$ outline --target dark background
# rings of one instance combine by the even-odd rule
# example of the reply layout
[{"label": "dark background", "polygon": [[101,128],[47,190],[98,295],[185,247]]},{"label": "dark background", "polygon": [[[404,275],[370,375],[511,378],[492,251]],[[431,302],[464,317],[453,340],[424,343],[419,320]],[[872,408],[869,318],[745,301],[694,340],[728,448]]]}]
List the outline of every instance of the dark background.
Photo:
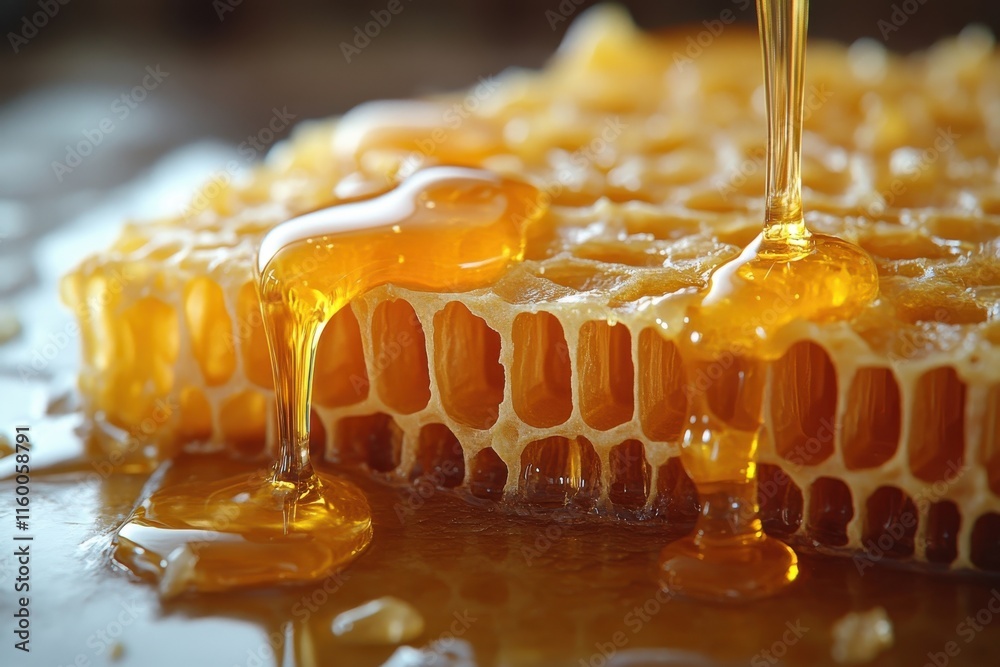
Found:
[{"label": "dark background", "polygon": [[[0,0],[0,197],[23,202],[33,211],[70,192],[104,190],[126,181],[173,148],[210,136],[235,144],[267,124],[274,108],[285,108],[299,120],[339,113],[366,99],[407,96],[459,87],[512,65],[539,67],[557,46],[570,20],[595,3],[587,0],[561,0],[574,16],[551,27],[546,11],[560,12],[560,0],[401,0],[404,8],[369,45],[348,64],[338,45],[353,38],[354,28],[372,20],[369,11],[385,9],[388,0],[366,2],[229,0],[70,0]],[[849,42],[865,35],[886,43],[889,48],[905,51],[924,47],[977,21],[1000,33],[1000,1],[982,0],[815,0],[811,6],[810,35]],[[60,182],[53,175],[52,161],[65,159],[66,149],[108,114],[114,99],[140,82],[146,67],[158,65],[170,75],[79,167]],[[755,9],[740,9],[746,0],[637,0],[624,2],[640,25],[649,29],[695,24],[718,17],[724,9],[732,9],[743,23],[755,26]],[[40,11],[39,2],[59,9],[15,54],[9,33],[23,33],[25,19]],[[877,22],[890,19],[895,5],[917,10],[884,41]]]}]

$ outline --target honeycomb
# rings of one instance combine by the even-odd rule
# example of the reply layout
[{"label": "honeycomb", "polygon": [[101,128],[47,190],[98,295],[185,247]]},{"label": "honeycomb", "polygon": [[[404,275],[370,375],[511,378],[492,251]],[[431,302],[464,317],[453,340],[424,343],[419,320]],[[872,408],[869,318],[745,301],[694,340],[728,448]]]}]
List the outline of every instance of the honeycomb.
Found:
[{"label": "honeycomb", "polygon": [[676,305],[758,233],[763,213],[765,119],[757,36],[731,26],[695,58],[686,53],[688,33],[644,35],[616,8],[600,8],[581,16],[546,69],[509,71],[460,93],[418,100],[367,103],[338,119],[303,124],[244,180],[206,185],[180,217],[127,224],[114,246],[86,260],[63,280],[63,297],[80,319],[83,356],[80,385],[104,455],[116,460],[163,459],[181,450],[227,449],[240,457],[263,457],[276,448],[272,379],[252,270],[261,236],[278,223],[312,210],[385,192],[422,167],[438,164],[480,167],[526,179],[544,191],[549,211],[529,231],[526,258],[490,287],[466,293],[422,293],[387,285],[373,290],[336,315],[319,342],[312,420],[313,451],[397,479],[422,480],[519,507],[574,507],[636,520],[694,523],[698,496],[678,459],[678,441],[690,391],[707,390],[714,411],[734,423],[745,417],[738,389],[745,382],[765,384],[765,435],[758,451],[759,502],[768,533],[822,550],[853,553],[860,567],[885,559],[924,563],[932,567],[1000,570],[1000,57],[990,36],[974,27],[919,54],[896,56],[872,42],[809,45],[802,173],[809,228],[856,242],[874,257],[880,273],[880,299],[851,321],[823,324],[794,322],[778,334],[784,355],[755,372],[738,356],[706,368],[685,369],[673,339],[684,313]]}]

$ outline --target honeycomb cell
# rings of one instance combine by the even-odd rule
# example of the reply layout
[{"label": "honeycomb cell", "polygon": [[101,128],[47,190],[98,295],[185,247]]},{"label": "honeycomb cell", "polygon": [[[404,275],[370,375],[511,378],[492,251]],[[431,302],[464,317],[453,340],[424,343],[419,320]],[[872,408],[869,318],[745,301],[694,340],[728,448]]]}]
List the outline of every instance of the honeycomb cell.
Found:
[{"label": "honeycomb cell", "polygon": [[254,390],[245,390],[226,399],[223,403],[219,415],[220,426],[224,440],[243,456],[256,456],[263,452],[266,440],[268,401],[262,393]]},{"label": "honeycomb cell", "polygon": [[687,410],[687,398],[684,392],[685,380],[684,368],[678,349],[674,343],[665,339],[654,329],[644,329],[639,335],[638,370],[640,380],[638,389],[639,414],[643,432],[650,440],[674,442],[679,440]]},{"label": "honeycomb cell", "polygon": [[388,406],[402,414],[410,414],[426,407],[430,397],[430,387],[428,363],[424,333],[413,307],[406,301],[397,299],[380,303],[373,314],[371,325],[373,351],[372,370],[379,395]]},{"label": "honeycomb cell", "polygon": [[631,420],[634,408],[634,372],[632,360],[631,336],[627,327],[621,324],[611,325],[604,320],[587,322],[580,328],[578,354],[580,410],[585,422],[596,429],[606,430]]},{"label": "honeycomb cell", "polygon": [[848,486],[841,480],[828,477],[820,477],[815,480],[810,488],[810,493],[807,530],[809,536],[826,546],[844,546],[848,540],[846,529],[854,514],[852,495]]},{"label": "honeycomb cell", "polygon": [[254,282],[248,282],[241,287],[238,294],[237,305],[236,339],[241,353],[242,364],[245,375],[253,384],[266,389],[273,389],[273,379],[268,346],[260,309],[260,302]]},{"label": "honeycomb cell", "polygon": [[474,428],[483,429],[491,427],[497,420],[504,391],[504,369],[499,360],[501,343],[499,334],[488,326],[483,319],[472,314],[466,306],[458,302],[451,302],[434,317],[435,359],[436,376],[442,403],[449,415],[457,421]]},{"label": "honeycomb cell", "polygon": [[836,370],[824,349],[814,343],[806,341],[794,344],[773,366],[773,392],[771,398],[772,435],[776,450],[781,457],[797,465],[815,466],[833,454],[834,445],[837,386]]},{"label": "honeycomb cell", "polygon": [[319,340],[314,371],[313,399],[317,404],[327,407],[338,407],[352,405],[368,398],[369,384],[359,324],[353,310],[349,306],[338,311],[326,326]]},{"label": "honeycomb cell", "polygon": [[145,422],[156,410],[158,402],[168,395],[173,388],[175,368],[179,350],[179,314],[157,297],[143,297],[124,309],[117,321],[111,324],[108,342],[115,353],[109,359],[109,377],[105,406],[107,419],[112,423],[124,427]]},{"label": "honeycomb cell", "polygon": [[471,494],[476,497],[487,500],[498,501],[502,498],[508,475],[508,470],[506,465],[496,452],[488,447],[481,450],[473,457],[470,465],[468,486]]},{"label": "honeycomb cell", "polygon": [[403,431],[389,415],[384,413],[376,413],[371,415],[346,417],[337,422],[335,434],[335,447],[339,462],[354,465],[367,465],[370,469],[380,472],[390,472],[396,469],[400,461],[403,439]]},{"label": "honeycomb cell", "polygon": [[515,318],[512,331],[513,341],[513,362],[511,372],[513,406],[518,416],[529,425],[541,428],[556,426],[565,422],[572,412],[572,400],[570,355],[561,324],[555,316],[545,312],[533,313],[521,313]]},{"label": "honeycomb cell", "polygon": [[190,335],[192,350],[206,384],[211,387],[223,384],[234,374],[237,362],[233,338],[233,324],[225,305],[225,298],[222,288],[214,281],[205,277],[200,277],[189,282],[184,289],[184,310],[186,325]]},{"label": "honeycomb cell", "polygon": [[759,464],[757,468],[757,492],[760,515],[765,531],[771,535],[784,538],[795,534],[801,525],[803,516],[803,496],[800,489],[781,467],[768,464]]},{"label": "honeycomb cell", "polygon": [[989,487],[994,495],[1000,496],[1000,385],[994,385],[989,391],[987,398],[984,418],[981,451],[981,457],[986,467]]},{"label": "honeycomb cell", "polygon": [[600,462],[591,443],[584,437],[569,438],[552,436],[528,444],[522,452],[520,489],[527,503],[543,507],[559,507],[567,505],[590,507],[595,504],[600,494]]},{"label": "honeycomb cell", "polygon": [[700,512],[700,505],[696,487],[684,468],[679,457],[671,457],[659,469],[657,479],[657,494],[655,507],[658,515],[664,517],[670,525],[683,529],[693,527]]},{"label": "honeycomb cell", "polygon": [[451,488],[461,484],[465,476],[465,465],[462,447],[455,435],[444,424],[426,424],[420,431],[416,459],[410,473],[411,480],[423,478],[431,481],[437,486]]},{"label": "honeycomb cell", "polygon": [[991,571],[1000,571],[1000,514],[994,513],[986,513],[979,517],[974,524],[971,536],[971,561],[978,568]]},{"label": "honeycomb cell", "polygon": [[860,368],[857,372],[848,391],[847,402],[843,423],[842,438],[843,456],[846,467],[853,470],[876,468],[890,459],[898,448],[901,425],[901,408],[899,387],[891,368]]},{"label": "honeycomb cell", "polygon": [[637,509],[645,505],[650,487],[651,469],[646,459],[643,444],[637,440],[628,440],[610,449],[609,460],[610,483],[608,497],[612,503],[626,508]]},{"label": "honeycomb cell", "polygon": [[752,431],[757,429],[766,380],[766,370],[763,362],[729,354],[710,361],[697,361],[687,369],[688,391],[701,391],[705,393],[709,406],[715,415],[737,430]]},{"label": "honeycomb cell", "polygon": [[879,488],[867,499],[863,533],[863,542],[869,553],[876,552],[891,558],[906,558],[914,553],[914,538],[918,525],[918,515],[915,505],[905,493],[894,487],[884,486]]},{"label": "honeycomb cell", "polygon": [[909,465],[914,475],[925,482],[945,481],[951,477],[964,466],[964,421],[966,388],[953,367],[943,367],[928,371],[917,380],[913,398],[914,404],[909,440]]},{"label": "honeycomb cell", "polygon": [[926,521],[925,532],[925,557],[930,563],[949,564],[956,559],[958,552],[957,539],[961,524],[961,514],[956,504],[950,501],[941,501],[930,505]]},{"label": "honeycomb cell", "polygon": [[180,391],[180,416],[178,423],[176,436],[179,443],[198,442],[210,440],[213,432],[212,408],[203,391],[196,387],[186,387]]}]

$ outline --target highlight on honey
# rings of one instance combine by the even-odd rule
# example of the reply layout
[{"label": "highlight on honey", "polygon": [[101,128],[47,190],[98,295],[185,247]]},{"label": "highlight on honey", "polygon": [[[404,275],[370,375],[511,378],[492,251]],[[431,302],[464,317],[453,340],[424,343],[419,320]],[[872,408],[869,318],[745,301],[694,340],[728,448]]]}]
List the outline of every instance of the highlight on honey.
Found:
[{"label": "highlight on honey", "polygon": [[[740,308],[736,336],[752,341],[768,330],[766,353],[754,358],[721,350],[707,362],[685,353],[692,299],[710,289],[710,277],[753,243],[765,218],[765,110],[757,36],[731,32],[692,62],[677,63],[682,37],[641,33],[617,10],[604,9],[581,18],[545,70],[504,73],[495,91],[457,128],[434,126],[460,95],[365,105],[339,119],[306,124],[265,159],[248,182],[229,184],[195,218],[128,226],[114,246],[84,262],[63,281],[66,302],[103,304],[81,324],[85,357],[80,383],[88,411],[100,426],[94,446],[111,452],[122,446],[111,434],[136,429],[159,406],[166,416],[143,450],[124,453],[132,463],[218,448],[267,463],[279,453],[274,383],[256,279],[258,251],[270,231],[291,219],[394,196],[437,167],[466,168],[529,184],[538,192],[536,217],[524,230],[522,258],[480,284],[370,282],[369,290],[334,309],[316,343],[307,446],[311,453],[403,482],[438,473],[439,484],[506,507],[564,507],[631,520],[692,526],[704,501],[682,451],[691,405],[703,399],[720,420],[754,434],[751,463],[762,532],[801,547],[863,556],[906,515],[905,532],[880,556],[933,568],[997,570],[1000,533],[1000,338],[997,331],[998,153],[992,134],[1000,60],[989,37],[973,29],[913,57],[893,55],[870,43],[811,45],[804,79],[801,160],[803,222],[813,235],[835,237],[870,256],[878,284],[844,311],[801,314],[794,294],[762,310]],[[859,280],[839,257],[816,271],[839,272],[845,285]],[[436,128],[447,138],[437,151],[420,151],[421,142]],[[840,292],[816,288],[816,297]]]}]

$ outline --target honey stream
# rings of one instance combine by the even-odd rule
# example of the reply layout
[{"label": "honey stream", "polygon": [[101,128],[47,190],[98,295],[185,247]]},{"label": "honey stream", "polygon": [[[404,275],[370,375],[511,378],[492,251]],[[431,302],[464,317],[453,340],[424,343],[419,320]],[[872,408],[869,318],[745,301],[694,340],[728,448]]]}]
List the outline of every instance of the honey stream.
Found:
[{"label": "honey stream", "polygon": [[763,389],[766,364],[784,351],[772,341],[776,332],[794,320],[821,322],[849,318],[878,296],[877,270],[871,258],[860,248],[834,237],[811,234],[804,222],[801,201],[801,128],[803,113],[803,82],[808,0],[757,0],[767,103],[766,211],[762,233],[735,259],[715,270],[708,290],[688,312],[677,343],[689,373],[718,379],[705,390],[689,390],[689,412],[681,444],[682,463],[698,489],[702,510],[693,534],[664,548],[660,563],[669,575],[666,580],[681,594],[715,600],[746,600],[770,595],[793,581],[798,575],[797,556],[790,547],[764,534],[758,512],[755,457],[762,432]]}]

